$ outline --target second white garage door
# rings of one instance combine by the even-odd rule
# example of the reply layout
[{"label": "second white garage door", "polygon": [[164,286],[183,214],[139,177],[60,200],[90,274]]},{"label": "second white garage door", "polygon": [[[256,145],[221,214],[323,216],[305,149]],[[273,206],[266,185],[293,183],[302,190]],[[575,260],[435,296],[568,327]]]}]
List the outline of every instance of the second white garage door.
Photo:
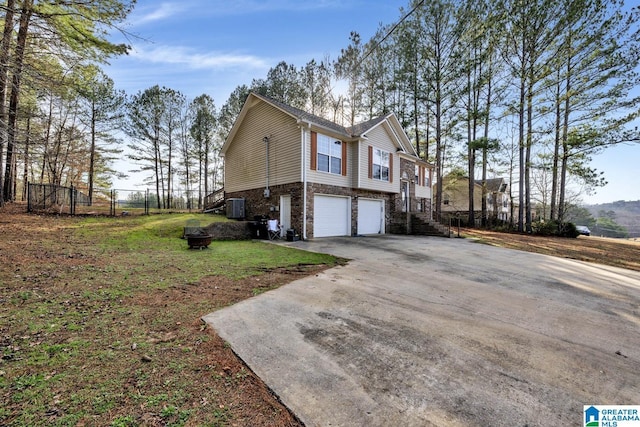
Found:
[{"label": "second white garage door", "polygon": [[351,216],[350,207],[350,198],[333,196],[314,195],[314,237],[318,237],[341,236],[350,235],[350,220]]},{"label": "second white garage door", "polygon": [[358,200],[358,219],[357,232],[362,235],[371,234],[385,234],[384,219],[384,200],[366,199],[361,199]]}]

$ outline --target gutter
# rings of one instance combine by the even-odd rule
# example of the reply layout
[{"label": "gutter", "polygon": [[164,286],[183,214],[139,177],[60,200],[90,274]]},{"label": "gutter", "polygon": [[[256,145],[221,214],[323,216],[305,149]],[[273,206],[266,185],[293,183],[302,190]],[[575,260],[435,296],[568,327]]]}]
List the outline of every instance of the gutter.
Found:
[{"label": "gutter", "polygon": [[310,121],[305,123],[299,119],[297,122],[300,127],[301,131],[301,141],[302,145],[301,156],[301,167],[303,187],[303,202],[302,235],[302,240],[307,240],[307,174],[306,161],[307,157],[306,142],[306,134],[305,129],[310,129],[311,125]]}]

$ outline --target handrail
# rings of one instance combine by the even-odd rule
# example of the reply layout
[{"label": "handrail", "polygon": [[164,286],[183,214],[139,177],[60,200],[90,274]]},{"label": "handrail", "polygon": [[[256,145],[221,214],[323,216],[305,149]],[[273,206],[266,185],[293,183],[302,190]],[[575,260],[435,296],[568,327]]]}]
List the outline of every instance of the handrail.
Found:
[{"label": "handrail", "polygon": [[204,203],[205,209],[218,203],[224,199],[224,187],[221,188],[205,196]]}]

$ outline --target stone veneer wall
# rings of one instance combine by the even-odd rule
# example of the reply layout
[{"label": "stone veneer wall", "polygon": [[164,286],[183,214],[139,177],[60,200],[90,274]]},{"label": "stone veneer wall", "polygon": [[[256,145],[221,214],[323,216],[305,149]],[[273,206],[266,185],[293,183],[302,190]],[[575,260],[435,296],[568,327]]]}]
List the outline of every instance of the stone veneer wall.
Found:
[{"label": "stone veneer wall", "polygon": [[[315,194],[325,195],[346,196],[351,197],[351,226],[352,234],[357,234],[357,225],[358,209],[357,198],[383,199],[385,206],[385,227],[387,233],[407,233],[406,225],[395,224],[402,209],[401,195],[394,193],[386,193],[314,183],[307,183],[307,238],[313,238],[313,229],[314,207],[313,202]],[[250,221],[254,220],[254,216],[263,215],[276,219],[280,218],[280,195],[291,195],[291,225],[302,237],[303,225],[303,183],[295,183],[270,187],[270,196],[265,199],[263,188],[225,194],[225,199],[232,198],[245,198],[245,218]],[[412,163],[401,159],[401,165],[412,181],[415,171]],[[411,206],[414,210],[418,203],[424,203],[423,199],[415,199],[415,183],[410,188]],[[402,215],[403,220],[407,215]]]},{"label": "stone veneer wall", "polygon": [[[410,182],[409,196],[410,200],[410,212],[423,212],[427,213],[431,211],[431,199],[425,198],[420,198],[416,197],[415,168],[415,164],[407,159],[401,158],[400,161],[400,176],[406,176]],[[402,211],[402,201],[400,196],[397,201],[398,205],[398,211]]]}]

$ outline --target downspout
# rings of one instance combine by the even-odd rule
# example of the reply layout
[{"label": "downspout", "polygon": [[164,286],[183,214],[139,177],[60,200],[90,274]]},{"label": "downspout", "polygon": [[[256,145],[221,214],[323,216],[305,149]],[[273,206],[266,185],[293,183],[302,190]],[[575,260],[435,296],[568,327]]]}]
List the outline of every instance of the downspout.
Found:
[{"label": "downspout", "polygon": [[358,155],[355,156],[356,158],[357,188],[360,189],[362,185],[361,180],[360,165],[361,157],[360,155],[361,151],[362,139],[358,137],[357,146],[357,151]]},{"label": "downspout", "polygon": [[263,141],[266,145],[266,187],[264,191],[264,197],[267,198],[270,196],[269,175],[269,138],[270,137],[267,136],[263,137]]},{"label": "downspout", "polygon": [[[307,240],[307,172],[306,161],[307,157],[306,142],[306,135],[305,128],[300,121],[302,148],[302,166],[301,164],[302,171],[303,193],[303,200],[302,237],[303,240]],[[310,123],[307,124],[310,130]]]}]

